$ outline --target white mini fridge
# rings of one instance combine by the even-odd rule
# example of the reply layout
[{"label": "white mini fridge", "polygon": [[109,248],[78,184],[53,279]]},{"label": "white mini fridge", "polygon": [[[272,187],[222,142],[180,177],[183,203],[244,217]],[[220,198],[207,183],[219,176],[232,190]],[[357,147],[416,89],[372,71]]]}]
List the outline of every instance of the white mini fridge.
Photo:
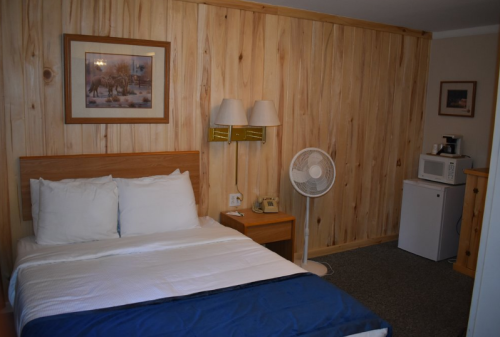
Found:
[{"label": "white mini fridge", "polygon": [[449,185],[418,179],[404,180],[398,247],[415,254],[432,260],[437,261],[457,256],[459,237],[457,230],[462,214],[465,190],[465,185]]}]

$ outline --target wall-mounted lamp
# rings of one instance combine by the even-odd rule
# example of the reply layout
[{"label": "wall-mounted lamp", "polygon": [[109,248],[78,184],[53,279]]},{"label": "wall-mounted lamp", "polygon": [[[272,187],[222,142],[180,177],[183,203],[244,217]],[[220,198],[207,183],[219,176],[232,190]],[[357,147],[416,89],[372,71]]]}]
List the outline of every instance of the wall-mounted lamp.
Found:
[{"label": "wall-mounted lamp", "polygon": [[253,110],[250,119],[249,125],[256,126],[260,126],[261,128],[260,132],[252,130],[255,128],[250,128],[247,132],[247,136],[257,138],[254,140],[262,140],[263,145],[266,141],[266,126],[279,126],[280,122],[274,105],[273,101],[265,100],[259,100],[255,102]]},{"label": "wall-mounted lamp", "polygon": [[[218,125],[227,125],[229,128],[209,128],[209,142],[226,141],[229,143],[236,140],[236,156],[235,179],[235,184],[238,191],[242,196],[240,199],[243,200],[243,195],[238,188],[238,141],[262,141],[264,144],[266,140],[266,126],[276,126],[280,125],[279,119],[273,101],[266,101],[262,100],[256,101],[250,119],[250,123],[248,123],[243,105],[241,100],[233,99],[223,99],[214,123]],[[233,126],[245,126],[249,124],[256,127],[233,128]]]},{"label": "wall-mounted lamp", "polygon": [[[280,125],[279,119],[273,101],[267,101],[261,100],[255,101],[254,107],[250,119],[250,123],[247,122],[242,102],[235,99],[224,99],[220,107],[218,115],[214,124],[230,126],[227,128],[209,128],[209,142],[220,141],[228,141],[229,144],[232,141],[262,141],[264,144],[266,140],[266,126],[276,126]],[[249,125],[258,127],[231,128],[236,125],[241,126]]]},{"label": "wall-mounted lamp", "polygon": [[239,139],[233,139],[233,126],[244,126],[248,125],[248,123],[242,101],[235,99],[223,99],[222,103],[215,121],[215,124],[220,125],[226,125],[230,128],[210,128],[209,137],[210,137],[209,141],[228,141],[229,144],[233,140],[238,141]]}]

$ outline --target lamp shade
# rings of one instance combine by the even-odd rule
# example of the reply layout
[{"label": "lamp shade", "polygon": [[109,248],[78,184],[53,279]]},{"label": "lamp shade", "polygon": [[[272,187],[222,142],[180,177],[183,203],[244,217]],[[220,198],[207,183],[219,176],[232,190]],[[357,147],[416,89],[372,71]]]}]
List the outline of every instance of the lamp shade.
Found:
[{"label": "lamp shade", "polygon": [[248,121],[245,112],[242,101],[237,99],[228,99],[224,98],[220,106],[218,114],[215,121],[215,124],[222,125],[248,125]]},{"label": "lamp shade", "polygon": [[273,101],[265,100],[257,100],[254,105],[252,113],[250,119],[249,125],[256,126],[276,126],[281,125],[274,105]]}]

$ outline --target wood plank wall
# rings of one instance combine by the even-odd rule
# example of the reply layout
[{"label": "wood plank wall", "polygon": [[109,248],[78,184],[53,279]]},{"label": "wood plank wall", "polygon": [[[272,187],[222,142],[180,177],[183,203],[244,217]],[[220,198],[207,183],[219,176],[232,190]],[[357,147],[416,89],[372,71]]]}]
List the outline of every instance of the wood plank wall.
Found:
[{"label": "wood plank wall", "polygon": [[[258,195],[280,195],[280,209],[297,217],[296,250],[300,254],[303,244],[303,219],[305,212],[305,198],[295,192],[289,181],[288,168],[295,153],[306,147],[319,147],[330,153],[336,162],[337,178],[333,191],[311,202],[310,255],[326,254],[346,247],[362,246],[397,237],[398,231],[403,179],[415,177],[422,140],[423,115],[430,43],[428,36],[420,37],[400,30],[349,26],[350,21],[337,23],[312,16],[313,20],[282,14],[275,15],[245,7],[231,7],[229,1],[216,1],[218,5],[205,5],[201,1],[145,0],[31,0],[17,1],[1,0],[0,78],[2,123],[2,178],[6,180],[7,190],[1,192],[2,218],[10,221],[1,225],[2,268],[11,265],[9,234],[14,244],[19,238],[32,234],[32,223],[21,221],[18,156],[93,153],[108,153],[176,150],[199,150],[201,154],[201,182],[202,198],[198,213],[219,219],[219,212],[228,208],[228,194],[237,192],[234,184],[235,144],[207,143],[207,129],[212,125],[222,98],[240,98],[249,113],[255,100],[269,99],[275,102],[283,126],[268,128],[268,143],[244,142],[239,143],[239,188],[244,194],[243,207],[249,207]],[[84,34],[171,41],[170,123],[149,125],[64,125],[63,114],[62,33]]]}]

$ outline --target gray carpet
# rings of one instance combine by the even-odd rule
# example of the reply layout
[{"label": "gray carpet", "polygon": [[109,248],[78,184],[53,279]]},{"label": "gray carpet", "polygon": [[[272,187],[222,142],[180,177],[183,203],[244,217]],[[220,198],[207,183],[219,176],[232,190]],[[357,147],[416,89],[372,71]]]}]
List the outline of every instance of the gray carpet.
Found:
[{"label": "gray carpet", "polygon": [[323,277],[355,298],[393,326],[393,333],[395,337],[420,337],[424,336],[449,337],[465,336],[472,293],[473,279],[453,270],[452,263],[445,261],[435,262],[397,248],[397,240],[382,244],[316,258],[312,260],[329,263],[335,274]]}]

